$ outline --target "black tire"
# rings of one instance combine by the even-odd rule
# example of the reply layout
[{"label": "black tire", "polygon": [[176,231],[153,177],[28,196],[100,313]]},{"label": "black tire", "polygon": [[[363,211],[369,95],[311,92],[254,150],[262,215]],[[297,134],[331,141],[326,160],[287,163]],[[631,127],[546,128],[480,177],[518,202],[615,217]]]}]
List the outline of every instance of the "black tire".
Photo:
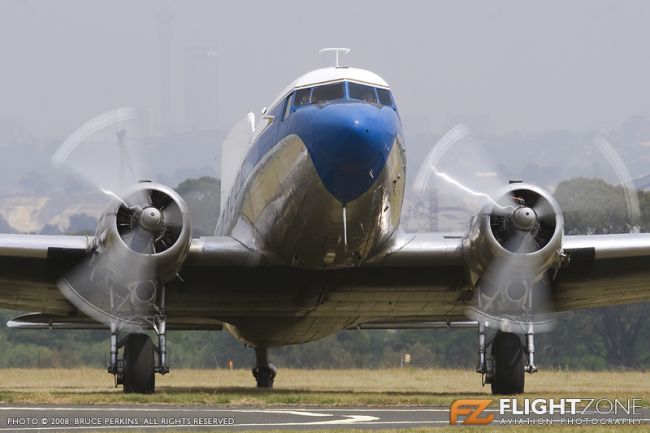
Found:
[{"label": "black tire", "polygon": [[124,368],[123,387],[124,393],[132,393],[151,394],[155,392],[155,371],[154,348],[151,338],[145,334],[131,334],[126,337],[124,349]]},{"label": "black tire", "polygon": [[492,345],[492,349],[493,367],[491,389],[493,395],[505,395],[520,394],[524,392],[524,349],[520,338],[517,334],[504,332],[499,332],[496,336]]},{"label": "black tire", "polygon": [[256,380],[257,386],[259,388],[264,388],[269,389],[273,388],[274,379],[276,375],[276,370],[272,367],[254,367],[253,370],[253,374]]}]

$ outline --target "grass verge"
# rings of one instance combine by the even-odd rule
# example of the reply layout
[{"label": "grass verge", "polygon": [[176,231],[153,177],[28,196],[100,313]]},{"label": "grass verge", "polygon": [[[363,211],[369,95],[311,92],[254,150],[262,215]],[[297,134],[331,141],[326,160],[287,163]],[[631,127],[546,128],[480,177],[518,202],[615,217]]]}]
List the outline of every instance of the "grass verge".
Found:
[{"label": "grass verge", "polygon": [[[288,369],[280,370],[273,390],[260,390],[255,388],[250,370],[173,370],[168,376],[157,376],[157,393],[153,395],[126,395],[112,385],[112,378],[102,369],[2,369],[0,373],[0,401],[6,403],[111,404],[132,404],[136,403],[194,405],[310,405],[355,406],[361,405],[388,406],[422,405],[427,406],[448,406],[453,400],[461,398],[487,398],[490,394],[489,386],[481,387],[479,376],[472,372],[461,370],[427,369],[341,370],[310,370]],[[644,406],[650,406],[650,372],[589,372],[544,371],[527,376],[526,398],[546,397],[621,398],[641,398]]]}]

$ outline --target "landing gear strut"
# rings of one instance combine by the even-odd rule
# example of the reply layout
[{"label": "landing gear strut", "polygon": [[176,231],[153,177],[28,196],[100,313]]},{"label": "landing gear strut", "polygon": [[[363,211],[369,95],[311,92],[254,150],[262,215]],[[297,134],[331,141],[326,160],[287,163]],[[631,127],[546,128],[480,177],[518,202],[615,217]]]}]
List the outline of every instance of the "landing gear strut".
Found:
[{"label": "landing gear strut", "polygon": [[537,368],[534,363],[534,355],[535,351],[534,340],[534,332],[532,323],[527,326],[525,335],[527,359],[527,363],[525,367],[525,371],[531,374],[537,372]]},{"label": "landing gear strut", "polygon": [[273,383],[277,373],[276,367],[268,361],[268,348],[256,347],[255,349],[256,364],[252,371],[257,383],[257,388],[273,388]]},{"label": "landing gear strut", "polygon": [[[148,335],[141,333],[132,333],[118,341],[120,329],[117,321],[111,322],[110,351],[110,363],[107,371],[115,376],[115,386],[122,385],[125,393],[135,393],[150,394],[155,392],[155,372],[163,375],[169,372],[167,361],[166,332],[165,290],[163,285],[160,300],[160,306],[154,306],[154,315],[146,321],[156,332],[158,339],[158,347],[154,346],[152,339]],[[119,349],[123,349],[123,357],[119,357]],[[158,359],[156,364],[156,354]]]},{"label": "landing gear strut", "polygon": [[[525,381],[524,372],[533,373],[537,371],[534,361],[534,336],[532,323],[526,324],[525,340],[526,344],[524,346],[519,335],[511,332],[504,332],[499,330],[488,339],[487,334],[488,322],[479,323],[478,332],[479,339],[478,364],[476,371],[482,375],[484,384],[491,384],[492,394],[498,395],[517,394],[523,393]],[[491,356],[487,357],[487,349],[491,345]]]}]

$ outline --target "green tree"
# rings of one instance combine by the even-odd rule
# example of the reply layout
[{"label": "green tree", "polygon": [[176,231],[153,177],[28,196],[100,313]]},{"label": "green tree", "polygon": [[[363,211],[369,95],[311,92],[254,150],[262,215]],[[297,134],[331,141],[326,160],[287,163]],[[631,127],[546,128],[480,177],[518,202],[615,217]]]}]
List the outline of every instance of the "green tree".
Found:
[{"label": "green tree", "polygon": [[611,185],[600,179],[577,178],[560,183],[557,187],[554,195],[562,210],[565,221],[565,234],[593,234],[626,233],[632,229],[633,223],[630,219],[624,193],[623,188]]},{"label": "green tree", "polygon": [[[551,340],[546,341],[547,347],[551,344],[558,346],[554,351],[555,361],[565,365],[573,363],[562,354],[563,349],[568,354],[577,354],[583,361],[581,366],[589,368],[616,367],[648,367],[648,336],[645,330],[648,323],[647,314],[647,304],[608,307],[581,311],[564,315],[559,324],[559,330],[550,334]],[[631,221],[623,187],[611,185],[599,179],[578,178],[560,183],[554,195],[564,213],[566,234],[589,234],[622,233],[630,232],[638,225],[642,232],[650,228],[649,220],[650,212],[650,193],[643,191],[637,191],[641,213],[641,221]]]},{"label": "green tree", "polygon": [[220,180],[207,176],[196,179],[187,179],[176,187],[176,190],[186,202],[189,208],[192,221],[193,232],[194,236],[208,236],[213,234],[219,217],[220,209],[220,192],[221,184]]}]

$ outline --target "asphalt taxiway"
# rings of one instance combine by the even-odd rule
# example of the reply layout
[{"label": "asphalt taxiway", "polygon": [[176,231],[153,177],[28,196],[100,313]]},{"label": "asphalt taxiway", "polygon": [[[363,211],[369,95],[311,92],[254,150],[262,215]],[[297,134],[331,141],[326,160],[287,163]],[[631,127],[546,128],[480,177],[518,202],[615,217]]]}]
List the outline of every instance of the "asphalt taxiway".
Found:
[{"label": "asphalt taxiway", "polygon": [[[365,428],[380,429],[385,428],[440,427],[449,425],[449,407],[346,407],[299,406],[275,407],[253,407],[146,405],[129,406],[117,405],[69,406],[57,405],[0,405],[0,432],[70,432],[122,432],[185,431],[242,431],[276,429],[288,429],[295,430],[337,428]],[[578,425],[601,424],[606,417],[601,415],[586,416]],[[646,409],[633,421],[637,425],[650,423],[650,413]],[[495,409],[486,411],[496,415],[494,425],[503,424]],[[516,416],[509,419],[529,420],[535,423],[535,418]],[[560,417],[553,417],[556,425],[562,425]]]},{"label": "asphalt taxiway", "polygon": [[193,431],[221,429],[231,431],[242,431],[272,429],[315,429],[331,427],[384,428],[435,426],[448,424],[448,408],[333,408],[311,407],[267,407],[261,408],[239,407],[185,407],[162,405],[139,405],[135,407],[115,406],[10,405],[1,405],[0,410],[0,431],[54,431],[107,431],[140,431],[189,430]]}]

